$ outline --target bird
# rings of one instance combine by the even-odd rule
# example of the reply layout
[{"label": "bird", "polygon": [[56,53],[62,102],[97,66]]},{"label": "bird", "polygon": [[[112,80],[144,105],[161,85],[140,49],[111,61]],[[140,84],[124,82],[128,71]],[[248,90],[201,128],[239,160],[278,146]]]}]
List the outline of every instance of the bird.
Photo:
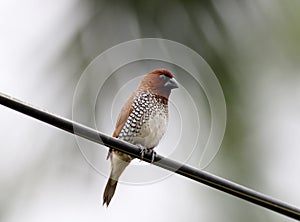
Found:
[{"label": "bird", "polygon": [[[144,153],[153,151],[152,154],[156,153],[152,149],[157,146],[165,133],[168,123],[168,102],[171,90],[179,87],[179,85],[172,73],[166,69],[156,69],[145,75],[136,91],[131,95],[122,108],[119,114],[114,131],[112,136],[130,143],[136,145],[141,148],[141,158],[143,158]],[[134,158],[129,155],[110,148],[107,159],[110,158],[111,170],[103,195],[103,205],[108,206],[115,192],[119,178],[125,169]],[[152,157],[152,162],[154,159],[154,155]]]}]

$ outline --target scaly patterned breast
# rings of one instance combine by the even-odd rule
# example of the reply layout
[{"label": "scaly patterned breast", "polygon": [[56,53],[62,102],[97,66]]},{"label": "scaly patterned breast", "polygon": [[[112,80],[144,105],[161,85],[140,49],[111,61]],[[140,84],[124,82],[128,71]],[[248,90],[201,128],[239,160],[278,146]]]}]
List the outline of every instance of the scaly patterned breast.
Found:
[{"label": "scaly patterned breast", "polygon": [[134,144],[139,144],[143,146],[148,148],[152,148],[156,146],[159,142],[165,133],[168,122],[168,107],[161,98],[152,94],[148,91],[144,91],[137,94],[134,99],[132,107],[133,109],[120,133],[118,137],[119,138]]}]

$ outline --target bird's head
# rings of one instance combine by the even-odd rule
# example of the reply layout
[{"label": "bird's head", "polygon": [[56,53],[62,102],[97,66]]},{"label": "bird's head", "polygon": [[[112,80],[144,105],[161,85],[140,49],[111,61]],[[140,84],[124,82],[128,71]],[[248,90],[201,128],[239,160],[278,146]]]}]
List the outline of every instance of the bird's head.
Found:
[{"label": "bird's head", "polygon": [[166,98],[167,100],[171,92],[171,90],[179,87],[178,83],[171,72],[165,69],[157,69],[147,74],[141,82],[140,87],[140,88],[144,90],[148,90],[157,95]]}]

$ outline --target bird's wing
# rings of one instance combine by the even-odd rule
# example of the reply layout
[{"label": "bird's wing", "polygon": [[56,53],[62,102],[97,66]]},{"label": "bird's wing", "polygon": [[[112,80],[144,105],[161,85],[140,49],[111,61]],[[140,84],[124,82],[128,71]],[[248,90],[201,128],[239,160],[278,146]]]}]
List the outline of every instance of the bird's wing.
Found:
[{"label": "bird's wing", "polygon": [[119,134],[126,122],[129,116],[133,110],[132,107],[132,105],[134,97],[135,94],[132,94],[131,96],[126,102],[122,108],[119,114],[115,129],[112,136],[117,138]]}]

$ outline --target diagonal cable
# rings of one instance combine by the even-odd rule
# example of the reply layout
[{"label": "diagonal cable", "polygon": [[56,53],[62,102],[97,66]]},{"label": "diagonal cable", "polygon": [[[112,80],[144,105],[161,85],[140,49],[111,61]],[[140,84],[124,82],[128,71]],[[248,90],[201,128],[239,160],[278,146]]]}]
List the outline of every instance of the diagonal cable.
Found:
[{"label": "diagonal cable", "polygon": [[[154,160],[153,164],[160,167],[174,172],[183,176],[207,185],[216,189],[240,198],[255,204],[300,221],[300,209],[289,204],[248,188],[209,173],[162,156],[157,154]],[[65,118],[58,116],[37,108],[4,94],[0,93],[0,104],[51,125],[73,134],[80,136],[89,140],[106,146],[123,152],[140,159],[140,148],[131,144],[112,137],[88,127]],[[145,153],[143,160],[150,163],[152,157],[150,153]]]}]

